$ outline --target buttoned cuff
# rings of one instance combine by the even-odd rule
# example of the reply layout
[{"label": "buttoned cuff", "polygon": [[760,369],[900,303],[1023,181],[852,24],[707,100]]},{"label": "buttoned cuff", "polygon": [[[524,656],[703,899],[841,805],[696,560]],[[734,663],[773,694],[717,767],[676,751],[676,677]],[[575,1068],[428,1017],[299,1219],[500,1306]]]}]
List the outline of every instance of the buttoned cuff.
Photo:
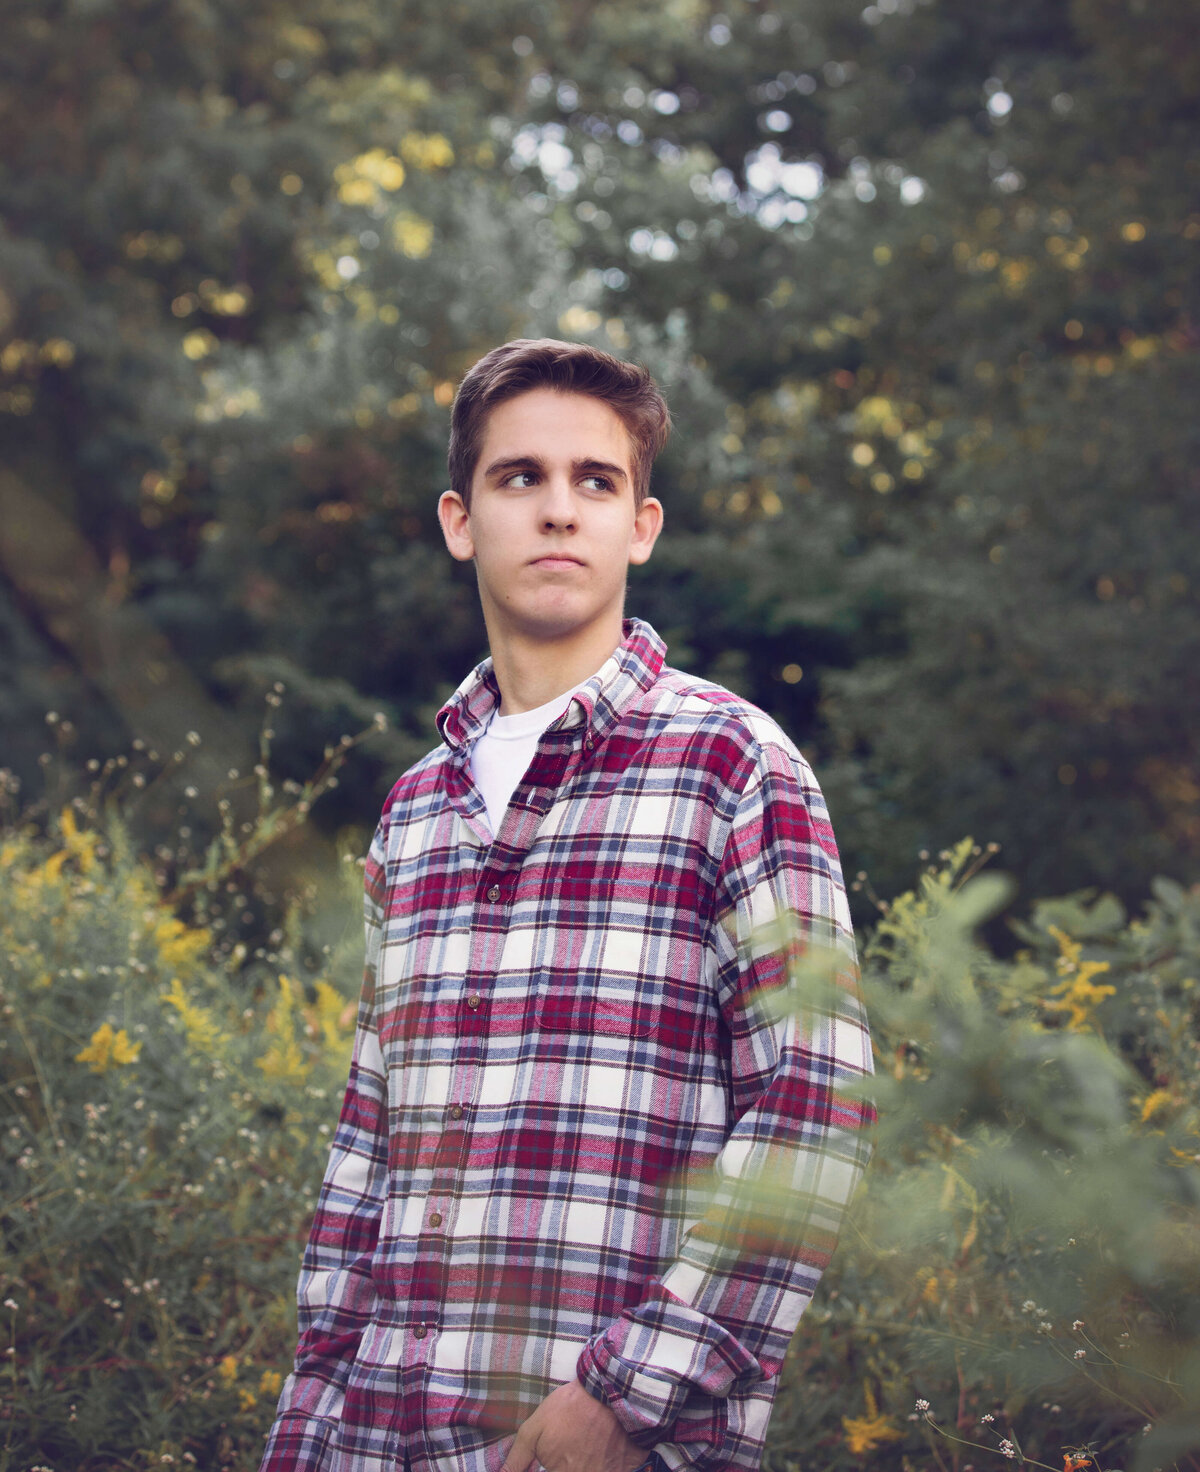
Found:
[{"label": "buttoned cuff", "polygon": [[655,1284],[652,1297],[631,1309],[585,1345],[577,1363],[576,1373],[585,1390],[611,1409],[624,1430],[641,1447],[672,1439],[671,1431],[690,1396],[698,1394],[720,1400],[728,1396],[736,1384],[762,1380],[763,1368],[735,1337],[713,1320]]},{"label": "buttoned cuff", "polygon": [[285,1412],[273,1424],[260,1467],[259,1472],[321,1472],[328,1466],[338,1422],[332,1419]]}]

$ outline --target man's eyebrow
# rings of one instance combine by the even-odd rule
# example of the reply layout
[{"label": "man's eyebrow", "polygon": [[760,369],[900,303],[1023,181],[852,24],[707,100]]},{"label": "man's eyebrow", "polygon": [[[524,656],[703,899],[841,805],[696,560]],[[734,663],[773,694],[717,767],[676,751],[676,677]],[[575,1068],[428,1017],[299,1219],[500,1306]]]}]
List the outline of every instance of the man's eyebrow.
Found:
[{"label": "man's eyebrow", "polygon": [[[499,459],[490,463],[482,473],[486,479],[505,476],[523,471],[545,474],[545,462],[535,456],[518,456]],[[603,474],[622,481],[628,481],[628,474],[620,465],[593,458],[572,460],[572,471],[575,476],[594,474]]]},{"label": "man's eyebrow", "polygon": [[626,472],[620,465],[595,459],[583,459],[572,462],[572,468],[575,474],[604,474],[623,481],[629,479]]},{"label": "man's eyebrow", "polygon": [[544,471],[544,463],[536,457],[530,456],[513,457],[498,459],[487,466],[483,473],[486,478],[511,474],[520,471],[533,471],[540,472]]}]

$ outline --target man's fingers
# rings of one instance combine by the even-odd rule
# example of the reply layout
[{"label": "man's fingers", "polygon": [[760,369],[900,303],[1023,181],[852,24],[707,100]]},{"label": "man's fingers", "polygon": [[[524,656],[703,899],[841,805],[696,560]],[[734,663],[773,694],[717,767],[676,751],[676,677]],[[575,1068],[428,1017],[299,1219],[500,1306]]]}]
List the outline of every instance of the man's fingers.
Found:
[{"label": "man's fingers", "polygon": [[527,1472],[535,1460],[537,1437],[528,1420],[519,1428],[500,1472]]}]

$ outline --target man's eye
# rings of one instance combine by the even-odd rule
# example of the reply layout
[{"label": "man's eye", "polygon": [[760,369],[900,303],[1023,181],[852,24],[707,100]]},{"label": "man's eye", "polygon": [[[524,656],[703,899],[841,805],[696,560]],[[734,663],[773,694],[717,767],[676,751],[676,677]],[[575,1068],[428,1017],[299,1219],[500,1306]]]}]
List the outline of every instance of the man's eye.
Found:
[{"label": "man's eye", "polygon": [[517,488],[526,488],[534,482],[535,478],[533,472],[514,472],[502,483],[508,486],[513,486]]},{"label": "man's eye", "polygon": [[608,478],[601,475],[594,475],[585,478],[584,483],[588,488],[603,491],[608,491],[613,489],[613,482]]}]

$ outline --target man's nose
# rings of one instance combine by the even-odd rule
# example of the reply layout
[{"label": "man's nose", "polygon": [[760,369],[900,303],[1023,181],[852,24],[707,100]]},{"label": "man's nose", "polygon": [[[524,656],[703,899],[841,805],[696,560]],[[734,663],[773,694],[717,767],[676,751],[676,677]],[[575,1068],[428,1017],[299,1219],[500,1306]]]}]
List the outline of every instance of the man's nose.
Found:
[{"label": "man's nose", "polygon": [[553,476],[548,479],[545,486],[541,507],[542,524],[545,530],[571,530],[575,528],[577,511],[576,502],[569,481],[566,477]]}]

